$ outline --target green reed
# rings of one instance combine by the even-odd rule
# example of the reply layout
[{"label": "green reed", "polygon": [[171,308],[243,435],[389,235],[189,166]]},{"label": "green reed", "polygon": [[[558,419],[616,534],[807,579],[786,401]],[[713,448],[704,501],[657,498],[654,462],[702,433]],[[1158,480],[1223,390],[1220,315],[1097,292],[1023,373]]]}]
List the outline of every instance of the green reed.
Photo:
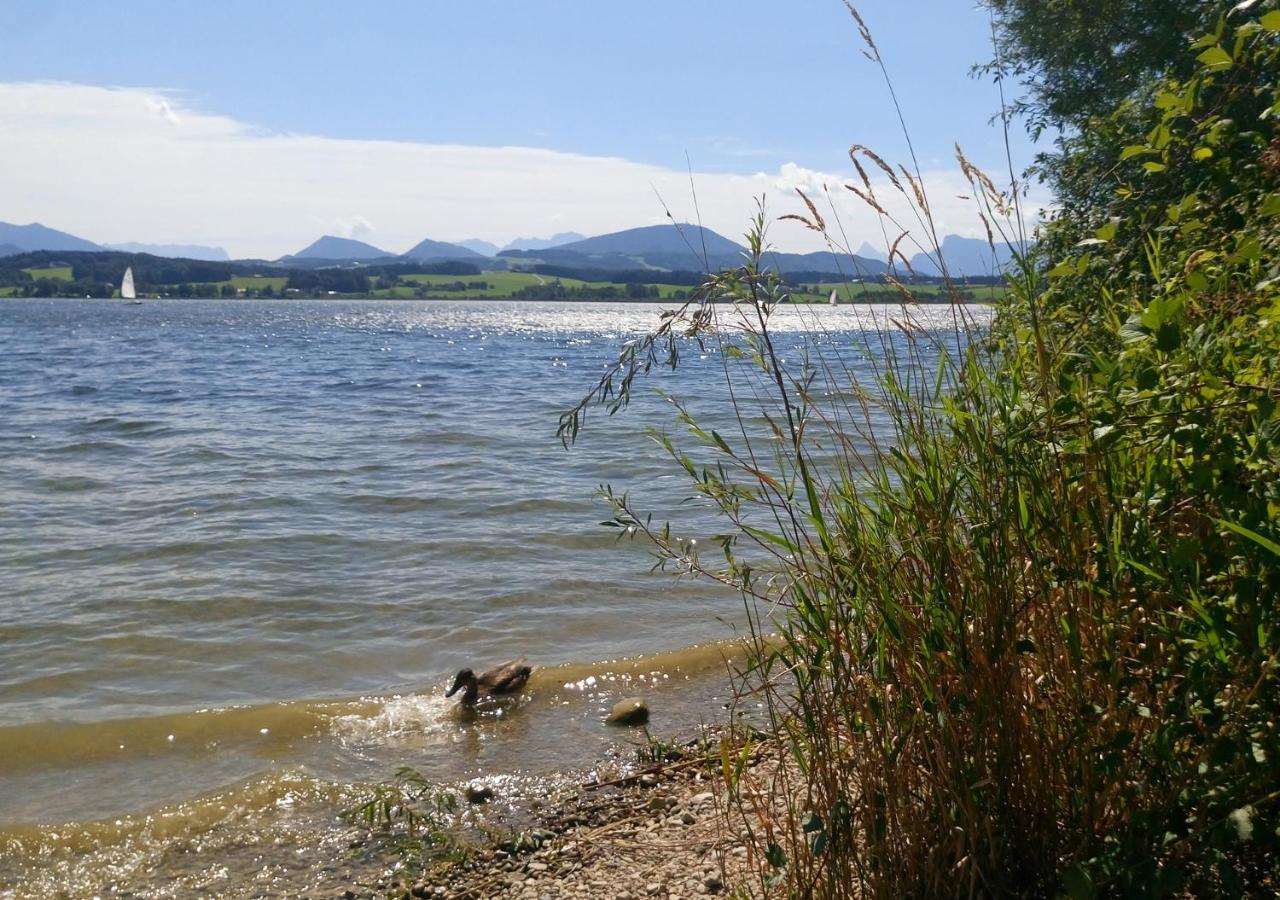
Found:
[{"label": "green reed", "polygon": [[[897,284],[907,304],[886,332],[864,334],[858,348],[877,375],[861,379],[815,340],[800,362],[783,362],[770,321],[789,289],[769,267],[763,208],[747,236],[749,253],[739,269],[710,276],[689,304],[667,313],[652,334],[631,344],[581,404],[561,418],[561,437],[570,443],[597,404],[613,413],[625,406],[638,377],[660,365],[677,365],[684,340],[716,347],[737,417],[734,434],[707,429],[673,397],[681,437],[655,431],[659,444],[726,524],[710,553],[606,486],[614,525],[649,543],[663,568],[732,584],[746,600],[754,649],[746,687],[765,704],[793,764],[744,791],[746,750],[724,749],[724,771],[760,867],[755,893],[829,897],[1130,896],[1266,891],[1277,884],[1280,765],[1280,623],[1274,599],[1280,586],[1280,308],[1275,188],[1280,152],[1263,131],[1221,135],[1228,121],[1253,120],[1275,102],[1276,39],[1254,22],[1209,37],[1235,50],[1231,67],[1208,55],[1194,85],[1170,85],[1181,99],[1157,98],[1125,159],[1149,160],[1099,225],[1066,215],[1047,229],[1034,256],[1023,241],[993,328],[977,330],[957,303],[944,333],[926,331],[912,314],[910,286]],[[855,146],[856,191],[894,225],[865,170],[879,168],[912,208],[930,251],[942,263],[921,179]],[[1021,211],[960,154],[988,230],[1016,237]],[[808,198],[797,220],[840,248],[839,232]],[[1233,179],[1228,196],[1218,169],[1224,155]],[[1213,133],[1222,137],[1212,154],[1199,150]]]}]

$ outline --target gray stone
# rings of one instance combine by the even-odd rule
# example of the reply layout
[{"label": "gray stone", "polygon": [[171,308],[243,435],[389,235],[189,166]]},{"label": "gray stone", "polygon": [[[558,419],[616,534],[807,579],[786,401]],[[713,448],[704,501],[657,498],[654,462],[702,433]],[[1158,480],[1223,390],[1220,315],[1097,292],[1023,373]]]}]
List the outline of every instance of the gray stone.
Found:
[{"label": "gray stone", "polygon": [[650,712],[646,702],[640,697],[625,698],[614,705],[606,720],[607,724],[618,726],[637,726],[649,722]]}]

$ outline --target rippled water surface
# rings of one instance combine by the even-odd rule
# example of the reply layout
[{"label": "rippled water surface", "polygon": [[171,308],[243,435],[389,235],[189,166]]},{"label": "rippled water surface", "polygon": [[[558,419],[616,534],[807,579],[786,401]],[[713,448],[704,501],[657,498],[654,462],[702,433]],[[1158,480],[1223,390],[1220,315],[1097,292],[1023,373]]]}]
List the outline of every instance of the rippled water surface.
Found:
[{"label": "rippled water surface", "polygon": [[[302,778],[315,789],[376,777],[405,759],[447,778],[500,769],[542,771],[589,763],[611,739],[599,726],[599,712],[623,690],[653,690],[672,728],[703,716],[719,652],[682,652],[629,666],[599,663],[728,637],[741,617],[739,600],[707,585],[650,575],[651,559],[597,524],[608,512],[591,495],[602,481],[629,488],[660,512],[674,511],[686,491],[643,428],[671,423],[669,406],[647,394],[626,416],[604,419],[569,453],[555,437],[558,414],[581,396],[624,343],[656,323],[659,307],[646,305],[419,302],[152,301],[137,307],[102,301],[7,300],[0,309],[0,831],[49,851],[42,824],[142,815],[236,787],[270,807],[280,798],[261,780]],[[485,726],[450,720],[439,688],[451,670],[521,655],[540,667],[527,709]],[[778,314],[784,348],[817,327],[832,346],[901,339],[886,308],[840,307]],[[730,425],[715,351],[690,347],[679,372],[655,381],[724,426]],[[916,315],[926,325],[949,329],[952,315],[941,308]],[[848,363],[867,376],[878,362],[864,351]]]}]

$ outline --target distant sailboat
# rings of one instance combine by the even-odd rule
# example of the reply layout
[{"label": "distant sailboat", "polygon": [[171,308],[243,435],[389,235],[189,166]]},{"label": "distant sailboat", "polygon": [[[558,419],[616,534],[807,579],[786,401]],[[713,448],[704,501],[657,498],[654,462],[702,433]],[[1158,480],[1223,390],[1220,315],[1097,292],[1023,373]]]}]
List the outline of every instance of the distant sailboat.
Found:
[{"label": "distant sailboat", "polygon": [[128,304],[133,305],[140,305],[142,301],[137,298],[133,277],[132,268],[128,267],[125,272],[121,283],[120,291],[121,297],[125,299]]},{"label": "distant sailboat", "polygon": [[828,301],[830,305],[837,305],[837,292],[833,289],[830,294]]}]

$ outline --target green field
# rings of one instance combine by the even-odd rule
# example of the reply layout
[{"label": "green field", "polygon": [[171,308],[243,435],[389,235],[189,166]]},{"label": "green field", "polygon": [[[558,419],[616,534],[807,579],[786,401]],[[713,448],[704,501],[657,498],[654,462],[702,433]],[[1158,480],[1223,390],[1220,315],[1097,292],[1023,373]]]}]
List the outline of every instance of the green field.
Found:
[{"label": "green field", "polygon": [[56,266],[44,268],[27,268],[22,271],[29,273],[34,280],[46,279],[70,281],[73,280],[73,274],[70,266]]},{"label": "green field", "polygon": [[265,276],[258,276],[235,276],[229,282],[239,290],[262,290],[269,286],[277,293],[283,289],[287,281],[287,277]]},{"label": "green field", "polygon": [[[792,296],[799,302],[820,303],[828,302],[831,291],[835,291],[839,303],[851,303],[866,299],[882,303],[888,295],[898,295],[897,289],[890,284],[874,283],[863,284],[849,283],[822,283],[815,286],[819,293],[797,293]],[[959,284],[958,289],[965,292],[976,302],[993,302],[1003,297],[1006,291],[1005,285],[967,285]],[[919,301],[944,300],[947,293],[946,286],[941,284],[916,284],[904,286]]]},{"label": "green field", "polygon": [[[372,296],[388,298],[413,298],[417,285],[430,286],[483,281],[489,286],[485,289],[441,290],[436,296],[454,299],[493,299],[508,298],[522,288],[558,282],[567,288],[613,288],[619,292],[627,290],[625,284],[606,281],[584,281],[579,279],[502,271],[498,272],[485,272],[479,275],[410,274],[400,276],[401,287],[370,291]],[[670,299],[676,291],[692,291],[692,286],[657,284],[661,299]]]},{"label": "green field", "polygon": [[[529,273],[517,273],[505,272],[484,272],[478,275],[409,274],[400,276],[401,282],[426,285],[451,284],[458,282],[484,281],[490,285],[488,291],[477,294],[481,296],[506,296],[519,289],[526,286],[548,283],[553,280],[545,276],[539,276]],[[566,279],[561,280],[567,285],[579,285],[583,282]],[[466,293],[478,293],[473,291]]]},{"label": "green field", "polygon": [[[426,288],[430,297],[442,299],[509,299],[523,288],[559,283],[568,289],[584,291],[586,295],[573,298],[590,300],[592,289],[609,290],[618,296],[603,299],[623,300],[628,287],[626,283],[607,281],[588,281],[523,272],[491,271],[473,275],[431,274],[419,273],[400,275],[397,287],[371,290],[367,296],[392,299],[413,299],[421,288]],[[792,293],[793,301],[804,303],[826,303],[832,289],[836,292],[841,303],[894,301],[896,292],[891,285],[875,283],[855,284],[825,282],[803,286],[813,290]],[[246,293],[261,292],[269,288],[277,296],[282,296],[288,280],[286,276],[268,275],[239,276],[209,285],[217,291],[227,285]],[[991,302],[1004,296],[1004,285],[975,285],[961,288],[979,302]],[[74,278],[70,266],[24,269],[35,280],[45,279],[70,281]],[[658,288],[660,300],[671,301],[694,292],[697,286],[667,284],[655,282],[645,286]],[[944,299],[945,286],[934,284],[908,286],[912,293],[922,301]],[[459,283],[484,282],[487,286],[481,289],[450,290],[446,288]],[[16,288],[0,288],[0,296],[12,296],[23,292]],[[178,285],[154,285],[151,289],[166,292],[175,291]]]}]

